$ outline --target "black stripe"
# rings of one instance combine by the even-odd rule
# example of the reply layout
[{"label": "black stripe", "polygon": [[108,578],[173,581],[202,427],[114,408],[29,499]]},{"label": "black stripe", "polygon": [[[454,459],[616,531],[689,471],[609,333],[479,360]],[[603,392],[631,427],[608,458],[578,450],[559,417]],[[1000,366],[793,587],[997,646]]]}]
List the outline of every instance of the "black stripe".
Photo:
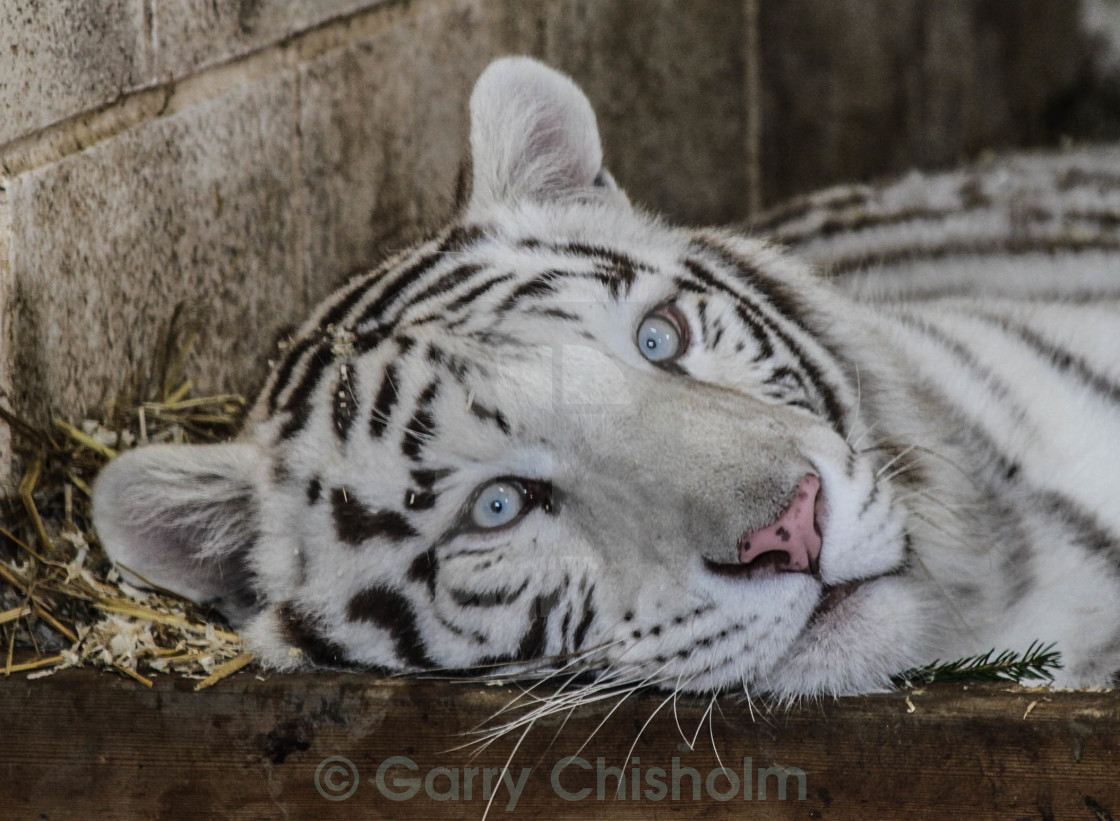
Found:
[{"label": "black stripe", "polygon": [[408,286],[414,284],[418,278],[428,271],[446,257],[444,253],[437,251],[423,256],[402,271],[397,272],[395,279],[388,283],[378,296],[375,301],[365,308],[355,324],[361,326],[374,321],[382,317],[386,310],[400,295]]},{"label": "black stripe", "polygon": [[405,432],[401,444],[401,453],[414,461],[419,460],[421,451],[428,437],[432,435],[436,429],[435,420],[430,408],[432,402],[438,392],[440,383],[436,380],[430,383],[419,396],[417,402],[417,407],[405,428]]},{"label": "black stripe", "polygon": [[1110,402],[1120,405],[1120,385],[1093,370],[1089,364],[1081,357],[1044,339],[1039,333],[1021,324],[1010,321],[1003,317],[976,311],[969,314],[1017,337],[1063,374],[1072,373],[1086,386]]},{"label": "black stripe", "polygon": [[557,288],[553,281],[562,276],[561,272],[551,270],[542,273],[534,278],[519,285],[501,304],[497,309],[497,313],[504,313],[513,309],[521,299],[543,297],[555,293]]},{"label": "black stripe", "polygon": [[[203,602],[218,609],[238,627],[241,620],[256,612],[261,606],[261,594],[258,589],[258,575],[249,557],[260,539],[260,535],[253,525],[246,525],[244,532],[233,534],[233,545],[227,545],[227,552],[214,562],[212,570],[222,583],[222,592],[219,597]],[[256,500],[241,500],[241,504],[234,504],[233,512],[240,508],[245,510],[242,521],[249,522],[256,519]],[[236,607],[241,613],[225,611],[228,604]]]},{"label": "black stripe", "polygon": [[[880,491],[880,484],[878,480],[873,480],[871,491],[865,499],[857,515],[857,519],[861,519],[875,502],[879,495]],[[814,518],[814,528],[819,534],[819,526]]]},{"label": "black stripe", "polygon": [[[700,263],[693,259],[685,259],[684,266],[695,276],[735,300],[737,315],[750,332],[759,348],[759,354],[752,358],[752,363],[775,357],[771,336],[781,342],[804,371],[813,387],[813,392],[824,404],[823,412],[833,428],[843,433],[847,431],[844,425],[845,414],[831,386],[815,363],[794,339],[780,327],[758,306],[720,281]],[[816,342],[824,347],[822,341],[813,336]]]},{"label": "black stripe", "polygon": [[410,318],[407,322],[407,326],[410,330],[414,330],[418,327],[442,322],[446,321],[441,308],[436,308],[434,312],[415,318]]},{"label": "black stripe", "polygon": [[1067,168],[1056,176],[1055,183],[1060,190],[1067,192],[1077,188],[1090,187],[1095,188],[1097,193],[1103,194],[1120,189],[1120,174],[1113,173],[1091,168]]},{"label": "black stripe", "polygon": [[317,477],[313,477],[308,484],[306,492],[308,504],[313,506],[318,502],[321,497],[322,485],[320,479]]},{"label": "black stripe", "polygon": [[[526,239],[519,243],[521,247],[528,249],[546,248],[557,254],[568,256],[574,255],[596,262],[593,276],[608,287],[611,297],[617,299],[623,292],[628,293],[636,280],[637,271],[650,272],[654,270],[651,266],[639,261],[615,248],[578,242],[552,244],[536,239]],[[574,276],[587,276],[582,274],[568,274]]]},{"label": "black stripe", "polygon": [[343,363],[340,367],[339,379],[333,400],[333,421],[335,430],[342,442],[347,440],[357,407],[357,394],[358,388],[357,375],[351,363]]},{"label": "black stripe", "polygon": [[584,318],[579,315],[560,309],[551,307],[546,307],[532,306],[524,310],[525,313],[530,313],[555,319],[572,322],[582,322]]},{"label": "black stripe", "polygon": [[513,274],[504,274],[504,275],[494,278],[480,284],[464,294],[458,297],[447,305],[447,312],[455,311],[472,302],[480,296],[496,286],[515,278]]},{"label": "black stripe", "polygon": [[608,288],[611,299],[617,299],[624,293],[628,294],[636,279],[638,270],[651,271],[652,267],[641,263],[617,249],[577,242],[553,246],[556,251],[567,254],[573,253],[592,258],[604,263],[596,266],[596,275]]},{"label": "black stripe", "polygon": [[[723,282],[697,260],[690,256],[682,260],[682,264],[689,273],[706,287],[702,290],[706,293],[717,291],[737,300],[741,298],[740,294]],[[684,277],[678,277],[682,282],[688,282]]]},{"label": "black stripe", "polygon": [[409,566],[408,575],[409,580],[425,584],[431,596],[435,595],[436,578],[438,571],[438,560],[434,546],[425,552],[417,556]]},{"label": "black stripe", "polygon": [[681,276],[674,276],[673,281],[676,288],[681,291],[685,291],[701,295],[707,295],[708,289],[701,285]]},{"label": "black stripe", "polygon": [[597,265],[594,271],[582,272],[552,269],[543,273],[536,278],[520,285],[498,308],[498,312],[508,312],[524,299],[546,296],[558,291],[557,282],[561,280],[574,279],[591,280],[607,287],[609,298],[618,299],[624,289],[628,291],[632,280],[624,276],[619,276],[616,270]]},{"label": "black stripe", "polygon": [[508,605],[516,602],[528,587],[528,579],[515,590],[504,588],[480,592],[453,589],[449,592],[455,603],[462,607],[489,608]]},{"label": "black stripe", "polygon": [[891,267],[915,261],[933,261],[964,257],[1018,256],[1043,253],[1053,255],[1065,253],[1081,253],[1093,251],[1120,252],[1120,241],[1099,237],[1052,239],[1022,237],[1024,238],[969,241],[950,243],[932,248],[925,246],[895,248],[875,253],[864,253],[846,258],[842,257],[830,262],[828,267],[831,276],[842,276],[856,271],[871,270]]},{"label": "black stripe", "polygon": [[619,280],[619,288],[627,290],[634,284],[637,270],[652,271],[651,267],[614,248],[574,242],[556,246],[556,249],[564,253],[575,253],[601,260],[610,263],[612,272]]},{"label": "black stripe", "polygon": [[391,363],[385,369],[380,387],[376,396],[370,418],[370,435],[376,438],[380,438],[384,432],[391,416],[392,411],[399,397],[399,373],[395,363]]},{"label": "black stripe", "polygon": [[[1109,290],[1088,285],[1087,289],[1069,290],[1052,289],[1048,290],[1035,290],[1015,295],[1014,299],[1018,302],[1027,303],[1051,303],[1069,305],[1077,305],[1092,304],[1096,307],[1101,307],[1105,302],[1120,300],[1120,290]],[[952,297],[975,297],[984,293],[966,282],[938,287],[930,287],[923,282],[919,290],[909,290],[905,296],[906,302],[910,304],[928,301],[933,302]],[[860,294],[859,302],[874,304],[878,302],[893,302],[897,299],[892,296],[882,297]]]},{"label": "black stripe", "polygon": [[432,413],[427,408],[421,408],[415,412],[406,426],[404,436],[401,443],[401,453],[414,461],[419,461],[421,451],[425,443],[425,438],[435,432],[435,422]]},{"label": "black stripe", "polygon": [[[937,328],[919,319],[898,313],[894,318],[907,328],[929,337],[951,354],[964,369],[971,372],[980,385],[999,401],[996,403],[1009,410],[1017,427],[1027,427],[1027,417],[1021,406],[1012,399],[1009,389],[1001,378],[978,362],[970,350]],[[966,414],[966,409],[946,397],[949,407],[947,411],[962,419],[961,436],[968,436],[962,447],[965,452],[971,452],[982,446],[989,454],[988,460],[996,471],[1006,482],[1014,481],[1022,467],[1000,450],[991,439],[982,422]],[[921,487],[924,469],[919,465],[900,474],[896,481],[914,487]],[[888,443],[882,447],[885,454],[894,455],[904,449],[905,445]]]},{"label": "black stripe", "polygon": [[454,471],[445,468],[443,469],[415,469],[410,471],[410,476],[416,484],[425,489],[430,490],[436,482],[441,480],[451,475]]},{"label": "black stripe", "polygon": [[282,457],[277,457],[273,462],[271,466],[271,477],[273,484],[279,486],[288,483],[292,477],[292,472],[290,467]]},{"label": "black stripe", "polygon": [[346,664],[347,658],[344,648],[339,644],[327,638],[318,627],[316,620],[300,611],[293,602],[286,602],[278,608],[277,614],[281,622],[281,629],[286,642],[297,648],[314,664],[324,666]]},{"label": "black stripe", "polygon": [[392,329],[378,326],[355,334],[354,338],[351,344],[354,356],[359,357],[371,351],[377,347],[386,339],[387,335]]},{"label": "black stripe", "polygon": [[852,213],[840,214],[823,219],[820,223],[809,228],[797,230],[781,229],[774,233],[773,239],[784,244],[799,244],[811,239],[832,237],[840,233],[853,232],[912,223],[939,222],[949,216],[966,215],[971,209],[964,209],[957,207],[946,209],[926,207],[914,207],[896,211],[877,213],[859,210]]},{"label": "black stripe", "polygon": [[438,494],[428,490],[418,490],[408,489],[404,495],[404,505],[407,510],[427,510],[433,508],[439,499]]},{"label": "black stripe", "polygon": [[812,324],[806,317],[807,308],[802,299],[788,289],[785,284],[767,275],[762,268],[722,246],[706,240],[693,241],[698,244],[735,272],[738,278],[756,289],[775,311],[797,327],[815,337],[812,331]]},{"label": "black stripe", "polygon": [[377,585],[366,589],[352,597],[347,605],[347,616],[350,621],[369,623],[389,633],[394,643],[398,656],[413,667],[430,668],[436,665],[428,655],[417,625],[416,613],[407,599],[398,592],[386,586]]},{"label": "black stripe", "polygon": [[330,308],[320,321],[318,327],[320,333],[326,333],[329,327],[340,325],[345,317],[361,299],[365,297],[369,292],[379,281],[382,275],[380,271],[384,269],[384,265],[379,270],[366,275],[363,280],[355,284],[350,291]]},{"label": "black stripe", "polygon": [[592,599],[595,587],[592,584],[585,596],[582,609],[584,614],[576,628],[573,638],[573,649],[577,651],[582,648],[586,634],[592,623],[596,615],[595,609],[592,603]]},{"label": "black stripe", "polygon": [[562,653],[570,652],[572,648],[569,646],[569,632],[572,613],[572,608],[570,604],[566,607],[561,626],[561,635],[563,639]]},{"label": "black stripe", "polygon": [[460,253],[468,250],[486,236],[486,231],[482,226],[474,225],[458,225],[451,228],[439,247],[439,251],[445,254]]},{"label": "black stripe", "polygon": [[302,429],[306,423],[311,413],[311,397],[318,386],[327,368],[333,360],[331,352],[334,343],[323,340],[307,358],[304,373],[297,385],[288,397],[283,409],[290,415],[278,434],[282,440],[289,438]]},{"label": "black stripe", "polygon": [[[1032,490],[1027,503],[1034,510],[1053,519],[1057,519],[1072,535],[1072,543],[1081,547],[1091,554],[1105,556],[1115,567],[1120,567],[1120,538],[1106,530],[1093,515],[1062,494],[1052,490]],[[972,452],[983,454],[986,460],[992,467],[992,474],[1009,482],[1017,482],[1022,472],[1020,465],[1003,452],[984,430],[970,425],[966,422],[959,427],[962,446]],[[912,548],[908,540],[907,547]]]},{"label": "black stripe", "polygon": [[349,489],[342,487],[332,488],[330,499],[336,534],[340,541],[351,546],[358,546],[370,539],[388,539],[397,542],[420,535],[403,515],[393,510],[372,511],[359,501]]},{"label": "black stripe", "polygon": [[731,298],[734,303],[737,316],[747,328],[755,342],[758,352],[752,359],[752,363],[773,357],[775,352],[768,329],[773,327],[756,306],[744,299],[742,295],[727,286],[695,259],[683,259],[683,264],[690,274],[706,286],[705,292],[718,291]]},{"label": "black stripe", "polygon": [[441,366],[448,370],[461,383],[471,369],[471,364],[458,356],[448,353],[434,343],[430,343],[428,347],[427,358],[432,364]]},{"label": "black stripe", "polygon": [[[729,250],[707,239],[693,239],[693,246],[706,250],[738,273],[740,279],[756,289],[777,314],[806,334],[829,355],[830,359],[844,371],[849,384],[854,382],[847,363],[816,330],[806,317],[806,308],[802,300],[788,290],[785,285],[765,275],[760,268],[749,261],[739,257]],[[846,432],[844,424],[845,412],[838,399],[832,385],[827,381],[815,360],[808,355],[794,339],[775,323],[769,322],[771,331],[794,355],[825,405],[825,414],[834,428],[842,433]]]},{"label": "black stripe", "polygon": [[[446,560],[460,559],[464,557],[476,559],[483,556],[487,557],[486,561],[474,564],[476,569],[485,570],[502,561],[503,557],[500,553],[501,548],[496,546],[489,547],[474,547],[448,551],[445,555]],[[459,531],[453,530],[436,544],[443,545],[456,536]]]},{"label": "black stripe", "polygon": [[519,645],[517,653],[517,660],[524,661],[539,658],[544,655],[547,645],[547,628],[549,619],[556,608],[559,600],[559,591],[555,590],[545,596],[535,597],[530,611],[533,615],[533,620],[531,625],[524,635]]},{"label": "black stripe", "polygon": [[482,265],[476,264],[462,265],[443,275],[420,293],[410,298],[408,302],[399,309],[401,313],[425,301],[450,291],[473,278],[476,274],[484,269]]},{"label": "black stripe", "polygon": [[297,343],[288,351],[280,368],[277,372],[267,400],[268,411],[270,415],[276,413],[279,396],[288,385],[293,371],[300,359],[314,344],[311,339],[303,339]]},{"label": "black stripe", "polygon": [[1102,230],[1107,231],[1115,230],[1120,224],[1120,215],[1110,210],[1105,210],[1090,208],[1064,208],[1054,211],[1038,206],[1025,210],[1022,214],[1016,213],[1016,217],[1041,223],[1060,221],[1064,230],[1069,230],[1074,222],[1089,223],[1092,229],[1098,231]]},{"label": "black stripe", "polygon": [[614,300],[618,300],[625,289],[628,294],[633,281],[633,276],[628,277],[620,275],[618,271],[612,268],[608,268],[601,266],[596,266],[596,269],[592,276],[608,288],[608,297]]},{"label": "black stripe", "polygon": [[979,362],[972,351],[937,327],[922,319],[904,314],[896,314],[895,319],[908,328],[934,340],[948,351],[968,370],[973,372],[978,378],[980,383],[996,397],[1002,405],[1011,408],[1012,414],[1020,423],[1025,424],[1026,416],[1023,410],[1012,398],[1011,393],[1004,380]]},{"label": "black stripe", "polygon": [[790,201],[786,204],[768,212],[763,219],[753,221],[750,226],[758,231],[772,232],[784,223],[803,218],[813,212],[845,210],[867,203],[871,198],[870,190],[862,188],[841,190],[826,199],[820,194],[800,197]]},{"label": "black stripe", "polygon": [[[702,297],[696,300],[696,308],[701,328],[701,337],[706,340],[711,337],[710,320],[708,313],[708,302],[706,298]],[[673,297],[670,301],[676,301],[680,297]]]},{"label": "black stripe", "polygon": [[477,663],[478,667],[484,668],[498,664],[522,662],[540,658],[544,655],[547,644],[547,628],[549,618],[556,607],[559,599],[559,591],[554,591],[547,595],[535,597],[530,607],[532,619],[528,628],[522,636],[517,649],[513,653],[501,656],[489,656],[482,659]]},{"label": "black stripe", "polygon": [[804,393],[808,393],[801,373],[787,366],[782,365],[774,369],[768,377],[764,380],[764,384],[771,385],[783,391],[788,391],[792,390]]},{"label": "black stripe", "polygon": [[[1104,555],[1120,569],[1120,536],[1110,533],[1096,518],[1092,513],[1083,509],[1074,501],[1056,491],[1046,489],[1032,490],[1029,497],[1034,501],[1032,509],[1058,519],[1068,529],[1073,531],[1075,544],[1093,554]],[[966,421],[959,428],[962,446],[973,453],[983,453],[987,461],[992,465],[993,473],[1008,482],[1016,482],[1021,474],[1021,466],[1001,450],[984,429],[971,425]]]},{"label": "black stripe", "polygon": [[741,301],[737,301],[736,308],[736,315],[750,333],[755,342],[757,352],[752,358],[752,363],[756,363],[773,357],[775,353],[772,342],[763,323],[759,321],[754,311]]},{"label": "black stripe", "polygon": [[471,401],[470,412],[478,418],[484,421],[494,423],[507,437],[511,431],[510,426],[504,415],[498,410],[491,409],[479,403]]}]

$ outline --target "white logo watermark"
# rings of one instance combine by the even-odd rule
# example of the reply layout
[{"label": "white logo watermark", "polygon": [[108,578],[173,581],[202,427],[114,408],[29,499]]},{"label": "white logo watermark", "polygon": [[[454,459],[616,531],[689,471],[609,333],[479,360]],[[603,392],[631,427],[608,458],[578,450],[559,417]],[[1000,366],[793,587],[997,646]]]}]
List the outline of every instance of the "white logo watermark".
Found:
[{"label": "white logo watermark", "polygon": [[[610,766],[602,756],[593,763],[574,755],[558,760],[549,772],[549,784],[555,796],[570,802],[589,800],[660,801],[701,801],[707,799],[725,803],[734,800],[807,800],[807,775],[801,768],[780,766],[754,767],[752,757],[743,757],[740,768],[718,767],[704,772],[681,763],[680,757],[672,757],[669,768],[643,765],[639,757],[632,758],[626,768]],[[422,795],[435,802],[482,800],[488,802],[505,795],[505,811],[514,811],[525,789],[533,768],[523,767],[516,771],[499,767],[433,767],[423,772],[416,762],[405,756],[392,756],[381,762],[370,780],[380,796],[393,801],[409,801]],[[315,787],[326,800],[341,801],[356,795],[360,779],[357,767],[347,758],[332,756],[321,761],[315,772]],[[580,772],[594,772],[594,787]]]},{"label": "white logo watermark", "polygon": [[323,797],[332,801],[342,801],[351,797],[357,790],[359,779],[357,768],[349,759],[339,756],[332,756],[321,761],[316,770],[314,779],[316,788]]}]

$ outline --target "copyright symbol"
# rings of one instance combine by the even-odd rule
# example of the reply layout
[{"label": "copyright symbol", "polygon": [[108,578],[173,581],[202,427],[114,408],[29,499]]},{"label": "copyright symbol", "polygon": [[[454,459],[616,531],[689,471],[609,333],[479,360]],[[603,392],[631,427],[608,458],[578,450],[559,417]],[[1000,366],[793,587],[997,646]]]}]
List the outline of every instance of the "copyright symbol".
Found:
[{"label": "copyright symbol", "polygon": [[321,796],[330,801],[342,801],[351,797],[355,792],[358,786],[359,776],[356,766],[349,759],[339,756],[331,756],[321,761],[316,770],[314,778],[316,788]]}]

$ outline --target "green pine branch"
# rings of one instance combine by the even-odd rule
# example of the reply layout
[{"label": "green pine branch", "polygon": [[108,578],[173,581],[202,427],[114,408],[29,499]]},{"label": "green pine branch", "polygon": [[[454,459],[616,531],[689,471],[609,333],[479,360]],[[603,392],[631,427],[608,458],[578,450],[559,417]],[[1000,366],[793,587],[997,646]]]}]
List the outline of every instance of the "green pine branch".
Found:
[{"label": "green pine branch", "polygon": [[1007,649],[996,656],[994,648],[988,652],[944,663],[937,660],[928,665],[906,671],[892,678],[899,685],[939,681],[1008,681],[1018,683],[1025,681],[1053,681],[1053,671],[1062,668],[1061,655],[1053,643],[1044,646],[1041,642],[1035,641],[1021,654]]}]

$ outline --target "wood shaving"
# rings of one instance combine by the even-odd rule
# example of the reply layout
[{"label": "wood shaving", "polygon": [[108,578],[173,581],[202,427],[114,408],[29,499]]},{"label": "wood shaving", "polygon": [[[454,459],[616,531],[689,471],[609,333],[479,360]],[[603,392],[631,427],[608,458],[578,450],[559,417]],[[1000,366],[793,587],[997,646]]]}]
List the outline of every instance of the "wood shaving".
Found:
[{"label": "wood shaving", "polygon": [[208,686],[252,663],[239,638],[196,605],[167,595],[139,590],[123,582],[107,560],[92,529],[91,488],[97,473],[112,457],[140,443],[227,442],[239,426],[246,402],[238,395],[191,396],[194,384],[184,373],[194,337],[178,311],[160,337],[153,360],[158,366],[123,379],[126,386],[101,417],[76,423],[55,419],[46,427],[36,426],[8,410],[0,393],[0,420],[11,427],[15,454],[22,467],[17,496],[7,500],[0,535],[0,675],[26,674],[31,682],[71,667],[92,667],[114,671],[150,688],[157,674],[198,679]]}]

